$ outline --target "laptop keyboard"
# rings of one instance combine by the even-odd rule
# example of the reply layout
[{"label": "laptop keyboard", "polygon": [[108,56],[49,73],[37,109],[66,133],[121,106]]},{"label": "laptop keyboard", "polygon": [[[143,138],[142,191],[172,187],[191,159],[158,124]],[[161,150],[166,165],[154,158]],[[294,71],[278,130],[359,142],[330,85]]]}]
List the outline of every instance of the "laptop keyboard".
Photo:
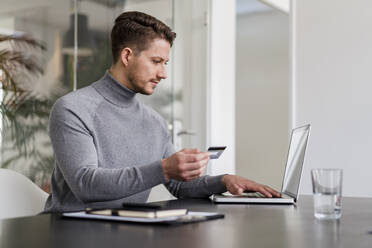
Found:
[{"label": "laptop keyboard", "polygon": [[[228,197],[233,197],[250,198],[267,198],[266,196],[261,193],[257,192],[248,192],[250,193],[245,192],[241,195],[233,195],[228,192],[221,194]],[[284,197],[280,197],[278,198],[282,198]]]},{"label": "laptop keyboard", "polygon": [[242,196],[250,198],[266,198],[266,196],[258,192],[254,192],[256,193],[243,193],[243,194]]}]

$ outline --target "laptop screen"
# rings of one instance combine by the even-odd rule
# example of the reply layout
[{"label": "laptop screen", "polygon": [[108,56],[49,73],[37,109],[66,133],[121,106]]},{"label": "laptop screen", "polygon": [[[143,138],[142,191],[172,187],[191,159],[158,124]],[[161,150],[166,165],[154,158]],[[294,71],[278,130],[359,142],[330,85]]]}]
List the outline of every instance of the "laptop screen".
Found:
[{"label": "laptop screen", "polygon": [[282,187],[282,192],[296,199],[297,199],[298,192],[299,188],[301,175],[304,159],[306,149],[310,130],[310,124],[305,126],[299,127],[292,130],[291,140],[288,153],[287,162]]}]

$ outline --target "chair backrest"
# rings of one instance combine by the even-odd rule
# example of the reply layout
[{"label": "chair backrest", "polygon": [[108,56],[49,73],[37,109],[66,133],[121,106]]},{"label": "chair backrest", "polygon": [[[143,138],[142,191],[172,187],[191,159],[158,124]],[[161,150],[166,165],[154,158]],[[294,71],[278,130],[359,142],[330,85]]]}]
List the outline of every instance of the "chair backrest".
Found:
[{"label": "chair backrest", "polygon": [[6,169],[0,169],[0,219],[6,218],[27,216],[39,214],[43,210],[48,194],[39,188],[39,187],[26,177],[14,171]]}]

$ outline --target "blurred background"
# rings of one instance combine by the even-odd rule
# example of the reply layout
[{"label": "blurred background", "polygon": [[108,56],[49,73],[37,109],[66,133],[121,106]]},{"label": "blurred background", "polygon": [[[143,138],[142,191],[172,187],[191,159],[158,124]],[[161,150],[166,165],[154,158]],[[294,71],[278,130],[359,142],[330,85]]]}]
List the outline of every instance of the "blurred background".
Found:
[{"label": "blurred background", "polygon": [[[267,183],[280,189],[288,141],[289,127],[289,20],[288,10],[278,9],[257,0],[240,0],[224,3],[216,1],[158,0],[58,0],[16,1],[5,0],[1,2],[0,34],[31,37],[45,48],[16,45],[23,41],[1,42],[1,47],[11,51],[20,51],[27,56],[35,56],[35,61],[43,70],[39,74],[20,66],[13,76],[19,84],[22,92],[21,97],[10,88],[3,87],[2,92],[1,167],[15,170],[25,175],[49,193],[50,178],[53,168],[53,153],[48,135],[48,117],[52,106],[57,98],[69,92],[86,86],[99,79],[111,65],[110,32],[115,19],[122,11],[137,10],[153,15],[167,24],[178,34],[168,67],[168,77],[151,97],[139,95],[140,100],[151,106],[167,120],[176,150],[186,147],[195,147],[204,150],[210,145],[227,145],[228,149],[220,160],[211,162],[207,173],[213,175],[224,173],[234,173]],[[163,187],[159,186],[149,200],[171,198]],[[15,96],[19,99],[15,107],[9,107]]]},{"label": "blurred background", "polygon": [[[99,79],[111,65],[110,32],[116,17],[125,10],[137,10],[149,12],[172,27],[173,23],[172,1],[168,0],[160,1],[90,0],[56,1],[10,1],[6,0],[1,2],[0,35],[13,35],[16,39],[0,42],[0,48],[4,51],[20,52],[26,57],[32,57],[34,63],[43,70],[36,71],[25,66],[16,65],[17,69],[12,68],[12,74],[2,72],[3,82],[11,76],[18,85],[17,91],[3,84],[2,91],[1,167],[15,170],[25,175],[48,192],[50,177],[53,167],[53,153],[48,135],[48,119],[50,110],[57,98],[69,92],[86,86]],[[165,81],[158,90],[158,94],[149,101],[145,99],[172,124],[172,101],[174,97],[181,98],[180,92],[173,94],[173,86]],[[27,45],[25,41],[29,37],[41,44],[43,48]],[[155,3],[157,7],[153,11],[149,11]],[[172,78],[170,69],[168,82]]]},{"label": "blurred background", "polygon": [[[370,19],[367,1],[358,0],[350,6],[347,1],[264,0],[88,0],[2,0],[0,4],[0,116],[0,166],[22,173],[48,192],[53,163],[53,153],[48,134],[48,119],[51,108],[58,97],[88,85],[100,78],[111,65],[110,32],[115,18],[125,10],[137,10],[153,15],[171,27],[177,34],[167,69],[168,78],[162,82],[152,96],[137,96],[166,119],[176,150],[186,147],[195,147],[205,151],[208,146],[226,145],[227,149],[218,161],[210,161],[207,171],[211,175],[235,173],[281,189],[290,132],[293,127],[311,123],[312,128],[300,191],[306,194],[311,193],[310,169],[317,167],[343,168],[345,177],[345,195],[372,196],[369,185],[370,163],[369,148],[372,144],[370,84],[371,35],[364,26]],[[149,200],[170,199],[169,194],[160,185]]]},{"label": "blurred background", "polygon": [[[264,182],[269,182],[274,187],[280,188],[289,133],[289,44],[289,13],[256,0],[239,0],[226,3],[212,1],[180,0],[58,0],[15,1],[2,0],[0,11],[0,35],[12,35],[12,40],[0,42],[0,49],[21,54],[26,58],[32,58],[35,68],[17,64],[10,73],[2,72],[3,81],[1,93],[1,167],[15,170],[25,175],[46,191],[50,192],[50,178],[54,165],[53,153],[48,134],[48,120],[50,111],[56,99],[69,92],[86,86],[99,79],[111,65],[110,32],[116,17],[124,11],[135,10],[153,15],[171,27],[177,34],[168,69],[168,78],[162,82],[151,97],[138,95],[141,100],[156,110],[167,120],[176,150],[186,147],[196,147],[204,151],[209,145],[228,145],[228,149],[220,160],[211,162],[207,173],[213,175],[224,173],[235,173]],[[160,185],[150,197],[150,201],[172,198]],[[16,83],[17,89],[6,86],[10,78]],[[37,42],[37,46],[27,43],[27,39]],[[226,18],[218,18],[222,13]],[[271,156],[265,155],[270,150]]]}]

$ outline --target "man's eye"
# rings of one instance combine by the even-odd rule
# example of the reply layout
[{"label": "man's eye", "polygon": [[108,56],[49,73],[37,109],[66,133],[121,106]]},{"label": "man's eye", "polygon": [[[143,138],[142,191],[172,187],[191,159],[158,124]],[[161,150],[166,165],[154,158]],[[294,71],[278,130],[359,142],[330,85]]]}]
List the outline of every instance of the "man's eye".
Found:
[{"label": "man's eye", "polygon": [[152,61],[156,64],[161,63],[161,61],[156,60]]}]

